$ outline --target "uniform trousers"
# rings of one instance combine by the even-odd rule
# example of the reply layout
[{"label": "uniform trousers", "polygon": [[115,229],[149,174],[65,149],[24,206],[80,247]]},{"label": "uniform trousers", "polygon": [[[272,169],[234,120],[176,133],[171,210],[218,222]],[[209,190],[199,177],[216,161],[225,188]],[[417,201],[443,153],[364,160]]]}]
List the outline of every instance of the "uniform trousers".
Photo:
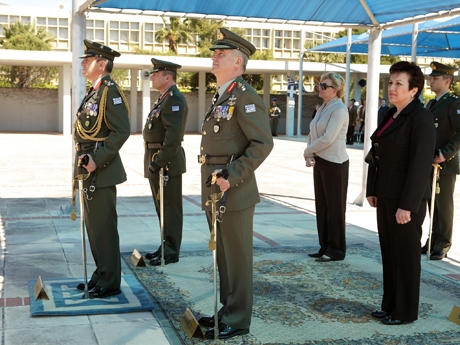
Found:
[{"label": "uniform trousers", "polygon": [[329,256],[332,260],[344,260],[346,251],[345,224],[346,201],[348,184],[349,164],[348,160],[340,164],[331,162],[323,159],[319,157],[315,157],[314,174],[314,186],[317,227],[319,239],[320,249],[318,253]]},{"label": "uniform trousers", "polygon": [[[253,206],[242,210],[234,211],[227,211],[223,217],[223,222],[217,222],[217,261],[220,283],[220,301],[223,306],[219,311],[218,314],[224,324],[239,329],[246,329],[250,327],[253,302],[253,219],[255,206]],[[210,230],[212,226],[212,213],[207,210],[206,215]]]},{"label": "uniform trousers", "polygon": [[[452,243],[453,222],[454,210],[454,202],[453,195],[455,188],[456,178],[456,174],[441,174],[439,180],[440,194],[435,194],[435,199],[433,219],[433,223],[430,249],[447,253],[451,247]],[[427,205],[431,205],[430,199]]]},{"label": "uniform trousers", "polygon": [[[182,191],[182,175],[177,176],[171,177],[170,176],[167,184],[164,188],[164,225],[165,257],[176,259],[179,258],[180,248],[182,239],[183,225],[183,214]],[[149,182],[156,210],[159,219],[160,221],[160,202],[157,197],[159,194],[159,178],[149,179]],[[158,250],[161,250],[161,244]]]},{"label": "uniform trousers", "polygon": [[84,215],[88,238],[93,258],[96,265],[96,269],[92,275],[90,280],[102,288],[113,289],[119,289],[121,282],[121,261],[119,243],[119,236],[117,226],[116,195],[116,186],[111,186],[107,187],[98,187],[94,192],[90,201],[84,196]]},{"label": "uniform trousers", "polygon": [[388,313],[394,319],[410,322],[418,319],[418,311],[420,288],[421,260],[420,251],[420,242],[422,234],[422,225],[424,221],[426,213],[426,200],[422,201],[417,213],[411,212],[411,220],[405,224],[397,224],[395,215],[399,205],[399,199],[381,197],[377,197],[377,215],[378,231],[381,251],[383,270],[383,295],[381,309]]}]

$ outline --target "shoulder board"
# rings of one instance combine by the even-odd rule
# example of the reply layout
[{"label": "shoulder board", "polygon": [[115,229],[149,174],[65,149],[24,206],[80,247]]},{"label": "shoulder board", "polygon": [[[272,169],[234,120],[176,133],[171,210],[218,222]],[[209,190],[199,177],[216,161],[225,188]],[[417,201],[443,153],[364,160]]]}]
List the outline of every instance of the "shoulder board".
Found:
[{"label": "shoulder board", "polygon": [[104,85],[109,86],[115,85],[115,83],[111,80],[105,80],[104,83]]},{"label": "shoulder board", "polygon": [[242,82],[238,82],[237,84],[239,89],[244,92],[245,90],[246,92],[246,87]]},{"label": "shoulder board", "polygon": [[450,94],[449,97],[449,98],[453,98],[457,99],[458,97],[458,96],[454,94]]}]

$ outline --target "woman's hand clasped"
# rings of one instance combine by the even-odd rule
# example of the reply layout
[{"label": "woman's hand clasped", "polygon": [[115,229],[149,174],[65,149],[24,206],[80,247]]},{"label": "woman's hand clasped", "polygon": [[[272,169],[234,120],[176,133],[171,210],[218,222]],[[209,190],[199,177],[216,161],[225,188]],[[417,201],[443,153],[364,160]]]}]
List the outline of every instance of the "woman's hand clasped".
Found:
[{"label": "woman's hand clasped", "polygon": [[306,166],[309,167],[313,167],[315,164],[315,160],[314,156],[306,156],[308,157],[304,157],[306,162]]}]

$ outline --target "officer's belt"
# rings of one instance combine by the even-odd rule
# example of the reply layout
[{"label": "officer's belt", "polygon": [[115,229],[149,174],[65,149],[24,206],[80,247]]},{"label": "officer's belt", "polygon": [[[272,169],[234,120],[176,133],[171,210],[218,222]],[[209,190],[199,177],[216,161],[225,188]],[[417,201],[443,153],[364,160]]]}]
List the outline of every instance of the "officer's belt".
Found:
[{"label": "officer's belt", "polygon": [[203,154],[205,155],[198,155],[198,162],[202,165],[225,165],[229,164],[233,161],[234,157],[234,155],[228,156],[211,156],[207,155]]},{"label": "officer's belt", "polygon": [[103,146],[103,142],[92,142],[78,143],[79,142],[75,143],[75,147],[76,151],[83,151],[96,150],[102,146]]},{"label": "officer's belt", "polygon": [[144,142],[144,148],[147,149],[160,149],[163,144],[161,143],[152,143]]}]

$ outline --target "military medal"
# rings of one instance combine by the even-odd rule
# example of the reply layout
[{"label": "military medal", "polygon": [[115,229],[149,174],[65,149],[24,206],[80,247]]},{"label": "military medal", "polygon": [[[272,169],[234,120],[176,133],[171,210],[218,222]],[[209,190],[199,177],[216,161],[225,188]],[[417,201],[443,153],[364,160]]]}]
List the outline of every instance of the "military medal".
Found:
[{"label": "military medal", "polygon": [[229,99],[228,101],[228,105],[230,106],[234,106],[236,103],[236,98],[233,94]]},{"label": "military medal", "polygon": [[214,133],[218,133],[220,129],[220,128],[219,124],[215,124],[213,128],[214,129]]},{"label": "military medal", "polygon": [[152,127],[152,123],[149,123],[148,128],[151,129]]},{"label": "military medal", "polygon": [[85,126],[88,127],[90,123],[90,121],[85,121]]}]

